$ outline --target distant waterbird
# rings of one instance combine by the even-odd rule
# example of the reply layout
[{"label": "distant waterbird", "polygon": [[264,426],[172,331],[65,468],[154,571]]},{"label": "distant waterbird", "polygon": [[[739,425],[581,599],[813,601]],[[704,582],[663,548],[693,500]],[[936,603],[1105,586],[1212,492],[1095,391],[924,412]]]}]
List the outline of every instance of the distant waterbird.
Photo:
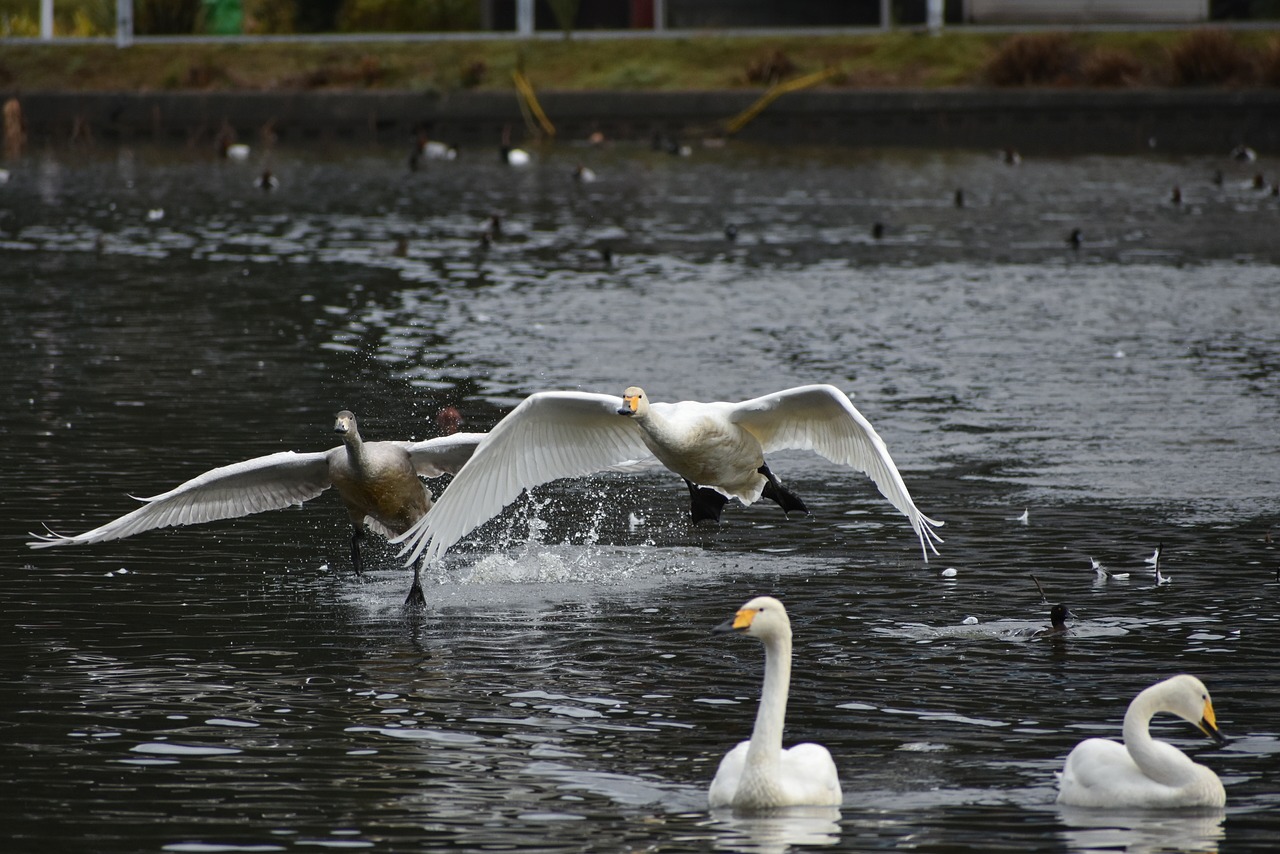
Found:
[{"label": "distant waterbird", "polygon": [[532,155],[526,150],[521,148],[504,145],[500,147],[500,157],[503,163],[515,167],[523,167],[529,165],[532,161]]},{"label": "distant waterbird", "polygon": [[419,135],[411,151],[408,163],[411,170],[418,171],[426,161],[454,161],[459,157],[460,149],[456,144],[442,142],[438,140],[431,139],[424,135]]},{"label": "distant waterbird", "polygon": [[1033,632],[1031,636],[1035,638],[1064,636],[1070,632],[1070,626],[1066,620],[1075,619],[1074,615],[1065,604],[1058,603],[1052,606],[1050,613],[1050,626]]},{"label": "distant waterbird", "polygon": [[1251,147],[1241,144],[1232,149],[1229,156],[1233,159],[1239,162],[1255,162],[1257,159],[1257,152]]},{"label": "distant waterbird", "polygon": [[1095,573],[1096,580],[1100,583],[1104,583],[1108,580],[1113,579],[1119,581],[1129,579],[1130,573],[1114,573],[1108,570],[1101,562],[1090,556],[1091,567]]}]

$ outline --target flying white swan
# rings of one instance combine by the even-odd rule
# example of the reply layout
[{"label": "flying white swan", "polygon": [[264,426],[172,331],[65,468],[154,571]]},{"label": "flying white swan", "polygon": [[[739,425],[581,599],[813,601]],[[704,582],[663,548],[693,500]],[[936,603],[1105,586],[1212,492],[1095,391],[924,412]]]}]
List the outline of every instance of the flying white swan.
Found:
[{"label": "flying white swan", "polygon": [[1200,679],[1184,674],[1167,679],[1140,692],[1128,707],[1123,724],[1123,743],[1091,737],[1073,748],[1059,777],[1058,804],[1082,807],[1143,808],[1223,807],[1226,793],[1217,775],[1207,767],[1194,762],[1173,745],[1151,738],[1148,727],[1153,714],[1166,711],[1189,721],[1220,744],[1224,740],[1216,725],[1216,717],[1209,694]]},{"label": "flying white swan", "polygon": [[[123,538],[155,528],[202,523],[295,506],[317,496],[333,485],[346,505],[352,524],[351,558],[356,573],[363,571],[359,547],[367,526],[388,537],[405,532],[427,512],[432,503],[431,494],[419,478],[459,472],[483,437],[481,433],[458,433],[424,441],[362,441],[354,414],[345,410],[337,414],[333,430],[342,436],[343,445],[324,452],[281,452],[220,467],[204,473],[163,494],[143,499],[145,505],[108,523],[78,535],[30,534],[38,539],[27,544],[32,548],[87,544]],[[416,606],[426,604],[419,578],[419,568],[415,566],[414,581],[405,604]]]},{"label": "flying white swan", "polygon": [[826,747],[812,743],[803,743],[784,750],[782,740],[790,678],[792,633],[785,609],[779,600],[765,596],[748,601],[732,619],[716,627],[715,632],[738,632],[756,637],[764,644],[766,658],[764,679],[760,703],[751,739],[738,744],[722,759],[709,791],[708,802],[711,809],[729,807],[739,811],[751,811],[800,806],[838,806],[843,799],[836,766]]},{"label": "flying white swan", "polygon": [[776,501],[785,511],[809,512],[801,500],[784,487],[765,464],[764,454],[785,449],[812,450],[831,461],[868,473],[886,499],[908,518],[921,543],[926,558],[942,539],[931,529],[942,524],[923,515],[916,506],[881,437],[843,392],[831,385],[807,385],[740,402],[707,402],[650,403],[642,388],[629,387],[622,396],[570,391],[538,392],[525,399],[491,430],[430,512],[392,542],[405,542],[401,554],[434,560],[474,528],[500,512],[524,490],[560,478],[583,476],[630,461],[655,460],[684,478],[690,492],[693,521],[719,520],[723,505],[733,497],[748,505],[763,497]]}]

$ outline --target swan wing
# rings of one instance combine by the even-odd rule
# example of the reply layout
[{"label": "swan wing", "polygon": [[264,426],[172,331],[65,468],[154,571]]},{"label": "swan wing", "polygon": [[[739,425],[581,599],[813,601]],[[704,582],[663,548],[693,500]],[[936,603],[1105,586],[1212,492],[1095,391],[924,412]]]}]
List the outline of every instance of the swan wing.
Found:
[{"label": "swan wing", "polygon": [[417,442],[396,442],[409,453],[417,474],[424,477],[437,477],[447,474],[457,474],[468,461],[479,444],[486,437],[485,433],[459,433]]},{"label": "swan wing", "polygon": [[1192,762],[1173,745],[1157,741],[1147,745],[1147,749],[1158,748],[1171,756],[1175,750],[1183,778],[1177,783],[1154,779],[1136,762],[1126,746],[1112,740],[1093,738],[1079,743],[1068,756],[1059,778],[1058,803],[1068,806],[1102,808],[1144,808],[1161,809],[1185,807],[1222,807],[1225,803],[1225,791],[1216,775],[1211,770]]},{"label": "swan wing", "polygon": [[1108,739],[1092,738],[1079,743],[1068,756],[1060,775],[1057,802],[1069,806],[1096,807],[1127,807],[1158,804],[1150,803],[1152,797],[1159,795],[1158,789],[1169,791],[1169,787],[1163,786],[1145,775],[1122,744]]},{"label": "swan wing", "polygon": [[638,425],[617,413],[624,403],[620,397],[586,392],[556,391],[536,393],[525,399],[489,432],[435,504],[409,531],[392,541],[405,544],[401,551],[413,563],[425,550],[427,559],[433,561],[474,528],[500,512],[524,490],[561,478],[582,476],[614,466],[627,466],[650,456]]},{"label": "swan wing", "polygon": [[708,804],[711,809],[732,806],[737,791],[744,772],[750,741],[746,740],[739,743],[722,758],[708,792]]},{"label": "swan wing", "polygon": [[857,410],[844,392],[831,385],[820,384],[795,387],[733,405],[729,418],[757,437],[765,453],[787,449],[810,450],[835,463],[849,466],[868,475],[885,498],[909,520],[920,541],[926,562],[930,550],[938,554],[935,543],[943,540],[933,529],[943,524],[925,516],[916,508],[908,489],[883,440],[868,420]]},{"label": "swan wing", "polygon": [[836,766],[827,747],[814,743],[801,743],[782,751],[782,765],[783,785],[789,796],[789,800],[796,805],[815,806],[828,806],[841,804],[843,797]]},{"label": "swan wing", "polygon": [[324,452],[300,453],[285,451],[217,468],[204,473],[165,493],[142,499],[144,506],[103,525],[78,535],[31,534],[38,539],[27,543],[32,548],[86,544],[122,538],[155,528],[203,523],[298,505],[318,495],[330,486],[328,454]]}]

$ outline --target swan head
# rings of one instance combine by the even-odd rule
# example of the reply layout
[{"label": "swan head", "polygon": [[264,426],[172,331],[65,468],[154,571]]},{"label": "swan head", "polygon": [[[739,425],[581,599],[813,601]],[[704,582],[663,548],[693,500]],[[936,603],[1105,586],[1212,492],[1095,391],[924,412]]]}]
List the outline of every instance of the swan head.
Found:
[{"label": "swan head", "polygon": [[623,393],[622,397],[624,405],[618,410],[618,414],[628,416],[644,416],[648,414],[649,402],[644,390],[639,387],[632,386],[627,388]]},{"label": "swan head", "polygon": [[726,633],[733,632],[754,636],[762,640],[767,640],[781,636],[789,637],[791,633],[789,619],[782,603],[773,597],[762,596],[750,600],[738,610],[733,618],[722,623],[712,630],[716,633]]},{"label": "swan head", "polygon": [[349,435],[358,434],[356,418],[354,414],[346,409],[337,413],[333,429],[335,433],[341,434],[344,438]]},{"label": "swan head", "polygon": [[1204,734],[1220,745],[1226,743],[1227,739],[1217,728],[1215,711],[1209,693],[1203,683],[1194,676],[1182,674],[1158,684],[1149,690],[1159,690],[1162,702],[1162,708],[1197,726]]}]

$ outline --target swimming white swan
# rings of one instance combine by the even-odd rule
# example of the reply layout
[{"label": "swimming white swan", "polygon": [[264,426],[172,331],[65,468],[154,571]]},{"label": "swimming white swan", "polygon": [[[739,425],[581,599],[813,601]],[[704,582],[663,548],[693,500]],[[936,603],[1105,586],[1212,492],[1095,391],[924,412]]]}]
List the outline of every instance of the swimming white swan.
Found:
[{"label": "swimming white swan", "polygon": [[844,393],[831,385],[807,385],[736,403],[716,402],[650,403],[642,388],[628,387],[623,396],[567,391],[539,392],[524,400],[492,429],[431,511],[394,542],[405,542],[402,554],[435,560],[467,533],[496,514],[525,490],[556,479],[586,475],[632,460],[655,459],[684,478],[690,491],[693,520],[719,520],[723,505],[733,497],[748,505],[763,496],[777,502],[785,512],[809,512],[801,500],[784,487],[765,464],[764,454],[783,449],[812,450],[831,461],[868,473],[886,499],[908,518],[921,543],[925,558],[941,539],[931,528],[942,525],[919,512],[882,439]]},{"label": "swimming white swan", "polygon": [[790,682],[792,634],[788,617],[782,603],[771,597],[758,597],[746,603],[732,619],[716,627],[715,632],[738,632],[756,637],[764,644],[766,660],[761,699],[751,739],[737,744],[722,760],[709,790],[708,801],[711,809],[729,807],[742,812],[783,807],[839,805],[843,799],[837,769],[826,747],[812,743],[797,744],[789,749],[782,749],[782,737]]},{"label": "swimming white swan", "polygon": [[[362,572],[359,545],[367,526],[388,537],[405,532],[426,513],[432,503],[431,494],[419,478],[459,472],[484,435],[463,432],[424,441],[362,441],[354,414],[345,410],[337,414],[334,430],[342,436],[343,445],[325,452],[296,453],[288,450],[210,470],[163,494],[143,499],[147,504],[108,523],[78,535],[31,534],[38,539],[27,544],[33,548],[88,544],[126,537],[156,528],[203,523],[299,505],[333,486],[342,496],[352,523],[351,559],[356,573]],[[406,604],[424,605],[418,566]]]},{"label": "swimming white swan", "polygon": [[1167,679],[1140,692],[1128,707],[1123,724],[1123,744],[1107,739],[1090,738],[1077,745],[1068,756],[1059,778],[1058,803],[1070,806],[1124,808],[1223,807],[1226,793],[1217,775],[1207,767],[1194,762],[1173,745],[1151,738],[1148,728],[1152,716],[1159,712],[1169,712],[1189,721],[1220,744],[1224,740],[1216,725],[1216,717],[1209,694],[1200,679],[1184,674]]}]

